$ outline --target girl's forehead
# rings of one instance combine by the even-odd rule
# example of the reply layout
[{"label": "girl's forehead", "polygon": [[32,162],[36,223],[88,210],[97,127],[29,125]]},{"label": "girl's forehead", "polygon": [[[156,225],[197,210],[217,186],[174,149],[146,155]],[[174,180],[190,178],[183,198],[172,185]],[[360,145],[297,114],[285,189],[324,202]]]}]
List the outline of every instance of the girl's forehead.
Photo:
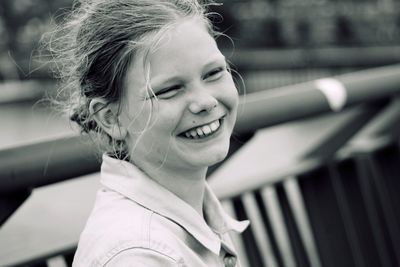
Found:
[{"label": "girl's forehead", "polygon": [[210,57],[220,53],[215,41],[208,31],[203,21],[195,20],[188,20],[169,29],[162,36],[154,49],[150,51],[148,61],[152,65],[152,69],[163,66],[167,67],[176,64],[186,64],[191,65],[192,63],[201,64],[202,60],[205,60]]},{"label": "girl's forehead", "polygon": [[127,74],[127,81],[133,83],[134,79],[136,84],[146,85],[146,81],[142,78],[154,79],[158,76],[166,76],[174,74],[174,72],[185,71],[195,68],[200,68],[211,60],[217,58],[223,58],[214,39],[210,34],[203,20],[195,19],[184,20],[165,29],[167,30],[155,34],[149,39],[153,41],[152,45],[139,51],[132,62]]},{"label": "girl's forehead", "polygon": [[213,38],[209,32],[206,22],[203,18],[195,17],[191,17],[189,18],[185,18],[178,20],[171,24],[167,25],[157,32],[152,34],[149,39],[150,43],[148,51],[150,55],[154,56],[160,51],[169,53],[179,49],[178,48],[182,48],[185,50],[190,49],[191,45],[195,44],[198,40],[209,41],[215,42]]}]

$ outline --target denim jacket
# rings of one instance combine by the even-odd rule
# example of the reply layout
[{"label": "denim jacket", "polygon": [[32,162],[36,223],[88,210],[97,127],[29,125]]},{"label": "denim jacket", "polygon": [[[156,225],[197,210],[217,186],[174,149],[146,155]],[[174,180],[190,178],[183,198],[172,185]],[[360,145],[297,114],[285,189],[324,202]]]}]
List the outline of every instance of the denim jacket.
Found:
[{"label": "denim jacket", "polygon": [[229,235],[232,231],[240,233],[249,225],[247,221],[240,222],[233,219],[225,213],[216,197],[206,184],[203,207],[205,220],[193,208],[174,194],[147,176],[131,163],[115,159],[104,154],[101,170],[101,187],[98,192],[94,208],[82,233],[80,239],[73,263],[74,267],[132,266],[137,267],[168,267],[172,266],[205,267],[240,266],[236,253]]}]

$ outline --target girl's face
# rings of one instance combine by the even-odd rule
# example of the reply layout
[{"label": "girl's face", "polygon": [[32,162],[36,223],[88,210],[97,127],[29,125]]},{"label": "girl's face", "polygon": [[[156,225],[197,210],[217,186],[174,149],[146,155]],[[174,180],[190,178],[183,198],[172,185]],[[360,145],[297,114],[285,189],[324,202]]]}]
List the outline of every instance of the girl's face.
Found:
[{"label": "girl's face", "polygon": [[[208,32],[205,25],[198,19],[189,19],[168,30],[158,43],[157,48],[148,55],[149,71],[145,70],[143,66],[143,55],[136,58],[126,75],[124,108],[121,114],[121,124],[128,128],[127,142],[131,158],[134,163],[145,170],[149,168],[159,168],[175,170],[183,168],[188,169],[196,169],[208,167],[224,159],[228,151],[230,137],[235,123],[238,103],[238,94],[230,73],[227,69],[226,61],[217,46],[215,41]],[[147,89],[149,83],[156,97]]]}]

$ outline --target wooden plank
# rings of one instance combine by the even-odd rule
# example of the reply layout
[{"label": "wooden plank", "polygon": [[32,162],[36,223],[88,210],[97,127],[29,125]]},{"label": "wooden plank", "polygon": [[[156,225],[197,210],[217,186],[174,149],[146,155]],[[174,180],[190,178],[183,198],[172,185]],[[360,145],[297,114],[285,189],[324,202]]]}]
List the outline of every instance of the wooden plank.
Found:
[{"label": "wooden plank", "polygon": [[[250,267],[246,253],[242,237],[238,234],[232,232],[231,237],[232,238],[236,251],[237,251],[239,260],[241,264],[241,267]],[[222,205],[225,210],[231,217],[236,219],[236,217],[233,205],[231,201],[230,200],[226,200],[222,202]]]},{"label": "wooden plank", "polygon": [[258,210],[257,203],[254,197],[254,194],[250,193],[247,193],[242,196],[242,200],[245,208],[251,222],[250,226],[254,232],[255,240],[259,249],[261,253],[261,257],[263,258],[264,266],[276,267],[278,266],[277,261],[272,249],[270,239],[264,227],[261,216]]},{"label": "wooden plank", "polygon": [[274,254],[278,266],[284,266],[284,262],[282,257],[282,253],[279,249],[277,238],[272,226],[270,217],[268,212],[263,198],[261,194],[260,190],[256,190],[254,196],[257,203],[258,209],[258,210],[261,216],[263,225],[268,235],[272,251]]},{"label": "wooden plank", "polygon": [[297,223],[294,216],[293,211],[284,187],[282,183],[276,185],[276,190],[278,198],[282,212],[286,227],[288,231],[288,235],[292,246],[293,252],[297,265],[303,267],[311,266],[310,261],[306,252],[303,241],[301,237]]},{"label": "wooden plank", "polygon": [[264,187],[261,191],[261,195],[264,203],[266,212],[269,216],[271,222],[271,226],[275,235],[280,252],[282,256],[282,260],[285,266],[297,266],[293,253],[288,234],[283,217],[279,204],[276,193],[275,189],[272,187]]},{"label": "wooden plank", "polygon": [[322,265],[318,253],[317,247],[310,223],[308,217],[306,209],[302,195],[299,186],[295,177],[290,177],[283,182],[284,188],[287,194],[288,200],[292,209],[293,214],[302,240],[311,265],[313,267],[322,267]]},{"label": "wooden plank", "polygon": [[[252,266],[264,266],[263,258],[262,257],[261,253],[262,253],[257,245],[255,238],[255,234],[252,228],[250,227],[242,233],[242,237],[244,241],[246,253],[248,256],[249,265]],[[242,198],[234,198],[233,203],[236,215],[238,220],[245,220],[249,219],[243,203],[241,199]]]},{"label": "wooden plank", "polygon": [[39,188],[33,191],[32,195],[17,211],[0,229],[0,266],[7,266],[39,258],[52,253],[76,246],[80,233],[83,229],[93,205],[98,186],[98,174],[91,175],[45,187]]},{"label": "wooden plank", "polygon": [[65,261],[63,257],[59,256],[57,257],[55,257],[48,260],[47,263],[48,267],[68,267],[68,266]]},{"label": "wooden plank", "polygon": [[18,192],[16,192],[12,194],[2,195],[0,193],[0,226],[21,206],[26,200],[30,195],[31,191],[29,190]]}]

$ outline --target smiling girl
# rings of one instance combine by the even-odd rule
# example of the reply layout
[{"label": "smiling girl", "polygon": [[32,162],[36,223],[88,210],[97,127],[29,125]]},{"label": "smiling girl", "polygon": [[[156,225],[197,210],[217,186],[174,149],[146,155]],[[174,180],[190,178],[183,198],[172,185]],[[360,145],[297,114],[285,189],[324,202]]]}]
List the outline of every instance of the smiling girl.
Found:
[{"label": "smiling girl", "polygon": [[227,156],[230,138],[235,122],[238,103],[238,94],[225,59],[214,40],[215,33],[206,12],[207,5],[193,0],[91,0],[79,4],[63,30],[61,40],[69,40],[61,54],[65,67],[60,72],[64,77],[68,86],[64,90],[75,90],[70,99],[69,106],[72,111],[71,119],[79,124],[84,132],[94,134],[96,142],[102,147],[101,188],[98,193],[93,211],[81,236],[73,266],[188,266],[192,267],[239,266],[229,232],[243,232],[248,222],[238,222],[227,215],[205,181],[208,166],[218,163]]}]

